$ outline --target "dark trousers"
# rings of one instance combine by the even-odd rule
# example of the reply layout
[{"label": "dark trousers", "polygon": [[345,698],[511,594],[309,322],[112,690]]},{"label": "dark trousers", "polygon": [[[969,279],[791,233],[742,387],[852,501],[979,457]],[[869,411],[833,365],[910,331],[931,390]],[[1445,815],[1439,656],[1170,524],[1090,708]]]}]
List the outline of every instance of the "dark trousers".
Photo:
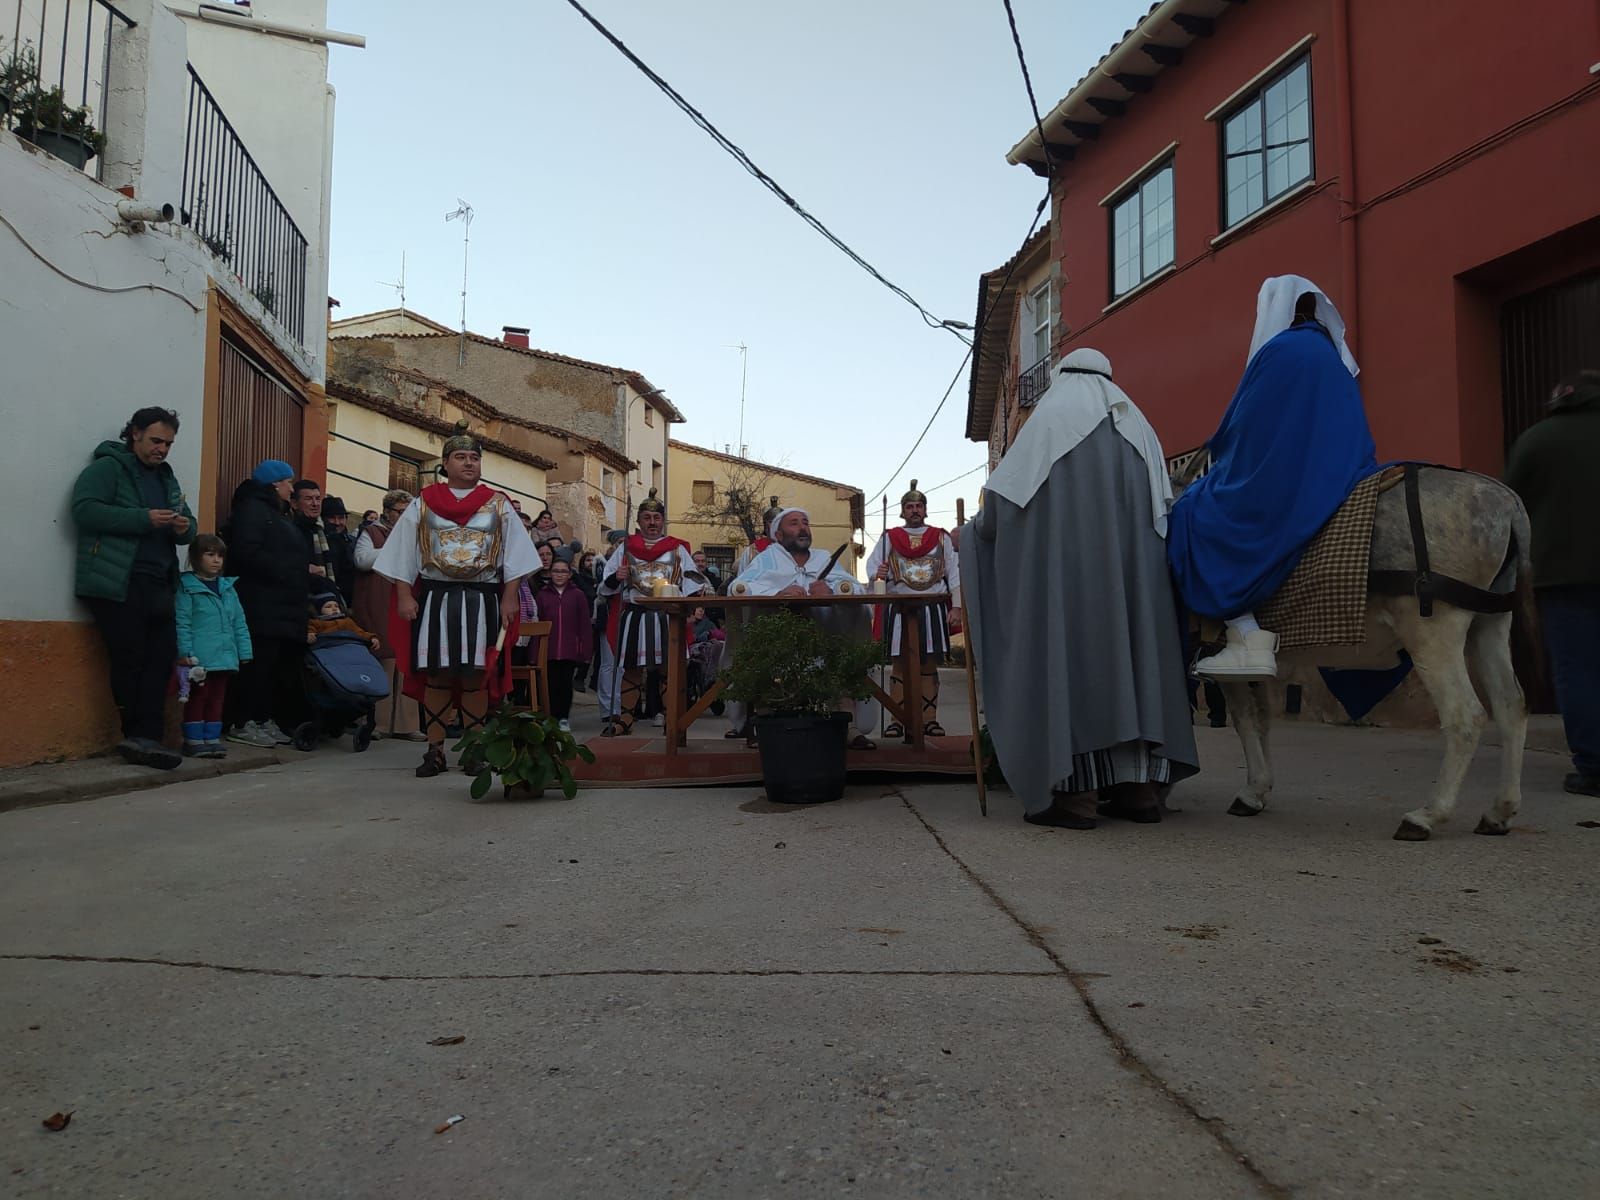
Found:
[{"label": "dark trousers", "polygon": [[1600,780],[1600,586],[1561,586],[1538,589],[1537,596],[1554,689],[1574,767],[1581,775]]},{"label": "dark trousers", "polygon": [[550,660],[548,664],[548,686],[551,709],[550,715],[559,720],[570,718],[574,692],[573,683],[576,670],[588,664],[572,661]]},{"label": "dark trousers", "polygon": [[184,706],[182,718],[184,723],[220,723],[223,718],[224,706],[231,672],[208,673],[200,683],[191,683],[189,697]]},{"label": "dark trousers", "polygon": [[302,719],[305,709],[300,673],[306,645],[303,639],[258,638],[252,635],[253,660],[241,667],[230,708],[235,723],[276,721],[287,731]]},{"label": "dark trousers", "polygon": [[146,738],[160,742],[163,738],[165,702],[177,655],[174,583],[168,579],[134,573],[130,575],[126,601],[91,598],[86,601],[107,647],[111,693],[119,713],[124,738]]}]

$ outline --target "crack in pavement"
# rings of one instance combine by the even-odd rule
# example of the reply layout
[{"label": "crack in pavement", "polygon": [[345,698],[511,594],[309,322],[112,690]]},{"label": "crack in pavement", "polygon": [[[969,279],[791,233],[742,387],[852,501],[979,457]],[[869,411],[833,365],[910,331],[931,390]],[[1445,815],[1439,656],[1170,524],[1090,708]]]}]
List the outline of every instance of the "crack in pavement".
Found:
[{"label": "crack in pavement", "polygon": [[989,883],[952,850],[939,832],[897,786],[894,793],[946,855],[995,908],[1018,927],[1028,942],[1051,962],[1054,968],[1049,974],[1067,980],[1095,1026],[1110,1043],[1120,1063],[1193,1120],[1247,1173],[1263,1194],[1276,1199],[1291,1196],[1290,1189],[1270,1179],[1231,1138],[1223,1126],[1222,1118],[1204,1116],[1188,1098],[1159,1075],[1109,1023],[1090,993],[1089,980],[1100,976],[1073,970],[1046,941],[1043,935],[1008,904]]},{"label": "crack in pavement", "polygon": [[128,956],[0,953],[0,961],[55,962],[118,965],[143,965],[234,974],[314,980],[400,982],[527,981],[606,977],[811,977],[1054,978],[1060,973],[1052,970],[870,969],[823,968],[719,969],[628,968],[535,972],[431,974],[364,973],[302,970]]}]

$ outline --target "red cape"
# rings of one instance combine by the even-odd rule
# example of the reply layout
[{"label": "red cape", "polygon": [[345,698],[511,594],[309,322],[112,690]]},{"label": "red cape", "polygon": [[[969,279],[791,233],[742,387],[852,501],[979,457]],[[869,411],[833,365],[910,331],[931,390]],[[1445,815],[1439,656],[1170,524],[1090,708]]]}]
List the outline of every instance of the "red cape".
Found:
[{"label": "red cape", "polygon": [[[903,526],[888,529],[886,536],[895,552],[903,558],[917,558],[929,555],[942,544],[945,531],[937,527],[925,526],[920,546],[914,548],[908,531]],[[873,638],[882,640],[886,606],[875,605],[873,611]]]},{"label": "red cape", "polygon": [[[398,612],[398,591],[391,588],[388,622],[390,644],[395,653],[395,662],[402,675],[402,694],[419,701],[423,699],[427,686],[426,673],[413,671],[412,654],[412,623],[401,619]],[[480,484],[459,500],[445,483],[436,483],[422,489],[419,496],[429,510],[459,525],[463,524],[500,493]],[[510,648],[516,644],[520,622],[520,604],[512,620],[504,629],[504,636],[499,650],[492,642],[485,651],[485,687],[492,703],[497,703],[510,693],[512,685]],[[498,609],[499,599],[497,595],[493,602]]]},{"label": "red cape", "polygon": [[[654,561],[663,555],[680,547],[689,551],[689,543],[666,534],[652,546],[647,546],[641,534],[635,533],[627,538],[625,543],[628,557],[648,561]],[[619,648],[620,622],[622,607],[620,591],[608,597],[605,636],[614,652]],[[626,557],[622,565],[624,578],[626,575]]]}]

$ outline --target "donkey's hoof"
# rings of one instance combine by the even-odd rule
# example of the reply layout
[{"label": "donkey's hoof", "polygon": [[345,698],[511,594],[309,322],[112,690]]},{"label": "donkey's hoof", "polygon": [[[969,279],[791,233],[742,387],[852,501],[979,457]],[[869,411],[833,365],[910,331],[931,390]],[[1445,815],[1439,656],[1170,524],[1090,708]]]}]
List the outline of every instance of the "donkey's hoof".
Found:
[{"label": "donkey's hoof", "polygon": [[1263,808],[1252,805],[1242,797],[1236,797],[1228,810],[1229,815],[1240,816],[1252,816],[1259,815]]},{"label": "donkey's hoof", "polygon": [[1415,842],[1425,841],[1430,838],[1430,829],[1409,820],[1403,820],[1393,836],[1395,840]]},{"label": "donkey's hoof", "polygon": [[1480,820],[1474,830],[1474,834],[1493,836],[1506,836],[1509,831],[1509,824],[1500,824],[1492,821],[1486,814]]}]

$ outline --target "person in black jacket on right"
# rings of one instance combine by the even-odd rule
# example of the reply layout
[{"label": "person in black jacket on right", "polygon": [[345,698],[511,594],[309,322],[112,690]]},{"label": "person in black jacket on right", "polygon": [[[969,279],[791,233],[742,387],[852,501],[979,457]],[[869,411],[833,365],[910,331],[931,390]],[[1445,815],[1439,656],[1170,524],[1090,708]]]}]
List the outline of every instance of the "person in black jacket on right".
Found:
[{"label": "person in black jacket on right", "polygon": [[303,706],[299,676],[305,645],[308,576],[313,572],[309,542],[290,520],[287,504],[295,471],[285,461],[263,461],[236,490],[226,539],[229,549],[228,566],[238,577],[236,590],[245,612],[256,657],[241,669],[234,691],[237,697],[230,741],[259,746],[290,743],[291,739],[275,718],[296,722]]}]

